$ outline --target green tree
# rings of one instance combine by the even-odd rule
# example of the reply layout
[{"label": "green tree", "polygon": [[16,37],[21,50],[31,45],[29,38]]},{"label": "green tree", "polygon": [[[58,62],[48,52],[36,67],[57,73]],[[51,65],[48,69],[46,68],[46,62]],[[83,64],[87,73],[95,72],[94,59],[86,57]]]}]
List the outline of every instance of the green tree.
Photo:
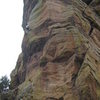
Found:
[{"label": "green tree", "polygon": [[7,76],[2,76],[0,80],[0,93],[2,93],[2,92],[7,90],[8,88],[9,90],[9,86],[10,82]]}]

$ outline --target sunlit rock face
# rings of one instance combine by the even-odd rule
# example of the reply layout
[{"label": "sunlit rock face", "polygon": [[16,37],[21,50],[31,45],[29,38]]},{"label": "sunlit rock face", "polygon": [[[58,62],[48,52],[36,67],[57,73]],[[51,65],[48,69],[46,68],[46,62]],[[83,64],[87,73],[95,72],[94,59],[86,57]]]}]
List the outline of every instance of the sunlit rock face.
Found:
[{"label": "sunlit rock face", "polygon": [[100,0],[24,0],[23,28],[25,33],[22,44],[22,52],[19,57],[17,63],[16,68],[12,71],[11,76],[11,89],[16,90],[17,88],[17,92],[15,98],[17,100],[54,100],[100,100]]}]

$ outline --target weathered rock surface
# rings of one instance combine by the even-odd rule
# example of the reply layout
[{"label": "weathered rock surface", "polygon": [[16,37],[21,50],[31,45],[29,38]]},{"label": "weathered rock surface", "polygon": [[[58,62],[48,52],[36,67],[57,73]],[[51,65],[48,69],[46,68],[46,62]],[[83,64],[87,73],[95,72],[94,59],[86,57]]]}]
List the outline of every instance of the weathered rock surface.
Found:
[{"label": "weathered rock surface", "polygon": [[14,100],[100,100],[100,0],[24,0],[24,9],[23,22],[23,26],[25,33],[23,40],[22,47],[22,52],[19,57],[16,67],[11,74],[11,89],[18,89]]}]

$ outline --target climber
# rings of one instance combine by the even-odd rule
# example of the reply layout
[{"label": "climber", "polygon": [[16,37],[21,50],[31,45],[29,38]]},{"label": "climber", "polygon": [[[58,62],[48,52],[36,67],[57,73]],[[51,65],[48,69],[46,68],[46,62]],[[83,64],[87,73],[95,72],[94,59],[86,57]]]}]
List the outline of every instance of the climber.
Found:
[{"label": "climber", "polygon": [[26,35],[30,30],[31,30],[28,24],[27,23],[25,30]]},{"label": "climber", "polygon": [[30,30],[29,25],[27,23],[26,28],[29,32]]}]

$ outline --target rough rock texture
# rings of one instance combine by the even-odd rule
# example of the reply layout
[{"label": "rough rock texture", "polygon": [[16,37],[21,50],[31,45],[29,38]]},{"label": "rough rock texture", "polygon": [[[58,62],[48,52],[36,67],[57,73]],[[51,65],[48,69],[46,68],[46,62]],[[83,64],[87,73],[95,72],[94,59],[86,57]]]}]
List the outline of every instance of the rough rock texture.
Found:
[{"label": "rough rock texture", "polygon": [[19,57],[16,67],[11,74],[11,89],[18,89],[14,100],[100,100],[100,0],[24,0],[24,9],[23,22],[23,26],[25,33],[23,40],[22,47],[22,52]]}]

